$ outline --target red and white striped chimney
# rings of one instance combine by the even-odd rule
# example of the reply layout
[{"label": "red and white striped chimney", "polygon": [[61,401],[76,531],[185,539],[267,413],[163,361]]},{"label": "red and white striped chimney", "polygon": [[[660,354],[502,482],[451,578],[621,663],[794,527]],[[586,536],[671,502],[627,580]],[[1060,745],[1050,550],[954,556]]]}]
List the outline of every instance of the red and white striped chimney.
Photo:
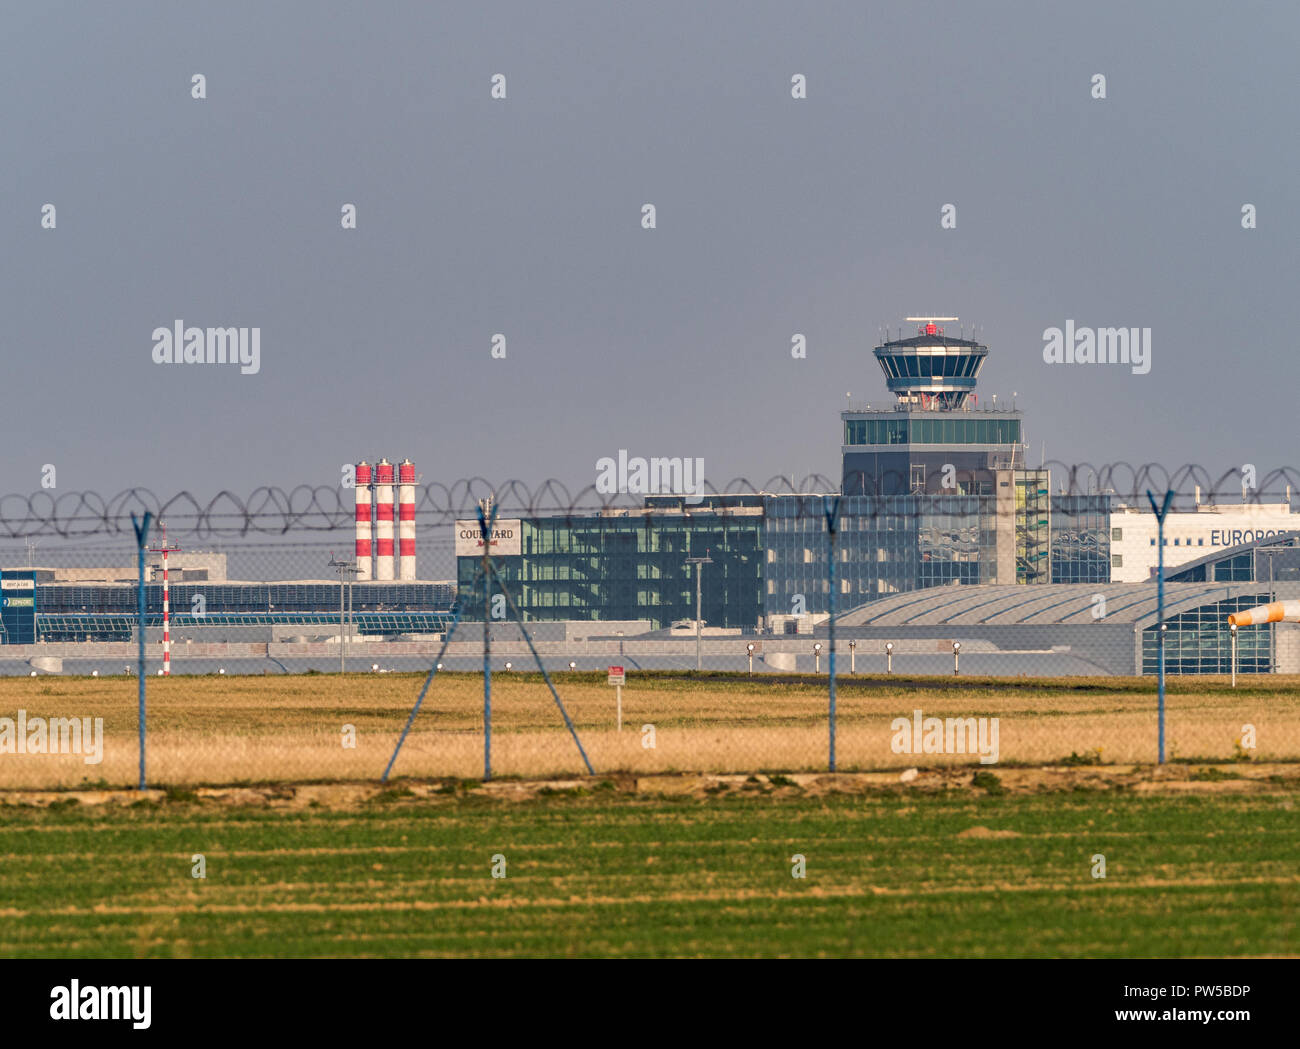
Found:
[{"label": "red and white striped chimney", "polygon": [[399,466],[398,476],[399,488],[399,519],[398,523],[399,555],[399,569],[398,578],[402,580],[416,580],[415,501],[415,468],[411,460],[405,458]]},{"label": "red and white striped chimney", "polygon": [[371,466],[364,460],[356,465],[355,474],[355,505],[356,509],[355,522],[355,557],[358,571],[356,577],[357,581],[369,581],[373,576],[372,561],[372,528],[371,513],[372,501],[371,496],[372,474]]},{"label": "red and white striped chimney", "polygon": [[375,580],[394,580],[394,467],[385,457],[376,465],[376,533]]}]

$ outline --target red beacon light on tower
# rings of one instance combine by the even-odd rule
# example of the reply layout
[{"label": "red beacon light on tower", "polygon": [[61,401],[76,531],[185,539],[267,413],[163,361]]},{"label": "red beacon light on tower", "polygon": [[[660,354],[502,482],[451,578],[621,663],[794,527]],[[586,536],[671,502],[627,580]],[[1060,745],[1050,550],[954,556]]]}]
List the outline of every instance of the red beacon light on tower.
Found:
[{"label": "red beacon light on tower", "polygon": [[956,322],[958,317],[919,316],[907,317],[908,322],[920,322],[918,329],[918,335],[933,336],[940,336],[944,335],[944,330],[937,322]]}]

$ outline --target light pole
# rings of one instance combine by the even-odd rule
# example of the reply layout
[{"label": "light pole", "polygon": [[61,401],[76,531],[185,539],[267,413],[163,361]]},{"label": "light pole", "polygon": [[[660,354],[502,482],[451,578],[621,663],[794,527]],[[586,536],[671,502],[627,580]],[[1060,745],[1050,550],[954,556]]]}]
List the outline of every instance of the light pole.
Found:
[{"label": "light pole", "polygon": [[851,665],[851,674],[856,674],[856,655],[855,651],[856,645],[856,640],[850,640],[848,643],[850,651]]},{"label": "light pole", "polygon": [[1238,626],[1234,623],[1229,625],[1231,644],[1231,687],[1235,688],[1236,681],[1238,641]]},{"label": "light pole", "polygon": [[[354,573],[358,571],[355,562],[332,558],[328,564],[336,570],[339,576],[340,584],[340,622],[339,630],[340,652],[340,673],[345,673],[345,656],[346,646],[345,623],[345,593],[348,599],[346,609],[349,613],[351,608],[350,582],[347,578],[347,573]],[[349,585],[345,585],[345,579]]]},{"label": "light pole", "polygon": [[893,642],[886,642],[885,647],[887,662],[887,673],[892,674],[892,657],[894,646]]},{"label": "light pole", "polygon": [[755,647],[754,643],[747,643],[748,663],[748,668],[749,676],[752,677],[753,669],[753,663]]},{"label": "light pole", "polygon": [[702,671],[701,623],[701,573],[703,565],[713,563],[706,548],[706,555],[702,557],[687,557],[686,563],[696,565],[696,613],[695,622],[696,628],[696,640],[697,672]]},{"label": "light pole", "polygon": [[820,655],[822,647],[821,642],[816,642],[813,647],[815,659],[815,673],[820,673]]},{"label": "light pole", "polygon": [[954,658],[954,675],[959,674],[959,655],[961,644],[959,641],[954,641],[952,645]]}]

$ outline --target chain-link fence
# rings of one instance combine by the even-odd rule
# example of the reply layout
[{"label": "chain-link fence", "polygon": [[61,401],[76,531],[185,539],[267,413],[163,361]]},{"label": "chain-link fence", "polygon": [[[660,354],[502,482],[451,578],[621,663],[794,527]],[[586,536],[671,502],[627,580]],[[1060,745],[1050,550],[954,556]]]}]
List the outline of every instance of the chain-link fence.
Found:
[{"label": "chain-link fence", "polygon": [[[1243,491],[1238,475],[1215,479],[1198,470],[1054,467],[1006,472],[1007,490],[986,490],[956,478],[883,479],[869,494],[847,482],[774,480],[691,494],[568,492],[557,484],[416,486],[406,544],[359,550],[355,492],[339,489],[262,490],[245,499],[160,499],[149,493],[1,498],[0,787],[137,783],[140,757],[140,625],[143,618],[147,782],[172,785],[380,778],[410,720],[392,776],[482,777],[489,756],[495,776],[677,771],[756,772],[897,769],[934,764],[1141,764],[1165,760],[1212,763],[1300,759],[1300,603],[1300,552],[1287,470]],[[1174,493],[1162,525],[1147,494]],[[152,521],[141,551],[133,523]],[[486,547],[479,509],[493,516]]]}]

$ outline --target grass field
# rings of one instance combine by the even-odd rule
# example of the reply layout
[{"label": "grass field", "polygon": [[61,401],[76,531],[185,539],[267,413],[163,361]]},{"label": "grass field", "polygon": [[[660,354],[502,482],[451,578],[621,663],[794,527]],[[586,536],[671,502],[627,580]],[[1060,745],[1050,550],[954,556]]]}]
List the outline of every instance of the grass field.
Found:
[{"label": "grass field", "polygon": [[[392,796],[336,811],[308,808],[290,812],[178,800],[89,808],[65,802],[48,809],[7,806],[0,821],[0,956],[596,956],[1227,956],[1300,954],[1300,796],[1293,785],[1266,793],[1139,797],[1123,791],[991,796],[975,790],[927,796],[911,791],[816,797],[757,784],[702,799],[657,799],[596,789],[586,797],[549,796],[512,804],[456,789],[426,800]],[[206,880],[191,877],[195,853],[206,858]],[[806,878],[790,876],[796,852],[806,859]],[[1106,856],[1106,878],[1092,877],[1095,853]],[[490,876],[494,855],[505,857],[505,878]]]},{"label": "grass field", "polygon": [[[381,774],[418,692],[422,675],[359,674],[149,679],[149,782],[171,785],[324,780],[374,780]],[[827,757],[827,680],[633,673],[624,692],[624,732],[615,732],[614,694],[602,677],[561,674],[555,680],[597,772],[824,770]],[[1105,762],[1153,762],[1156,758],[1156,704],[1152,679],[1082,679],[868,678],[841,678],[837,746],[840,769],[877,769],[919,764],[916,755],[892,753],[890,721],[920,708],[927,717],[984,716],[1000,718],[1000,762],[1051,763],[1074,754]],[[102,764],[88,765],[77,755],[0,755],[0,788],[134,784],[137,764],[137,698],[134,678],[46,678],[0,678],[0,716],[103,717],[107,741]],[[1235,691],[1220,679],[1173,679],[1168,689],[1168,753],[1171,758],[1232,760],[1244,725],[1255,725],[1259,760],[1300,760],[1300,678],[1269,676],[1244,679]],[[539,675],[494,674],[493,767],[501,775],[548,776],[582,771],[580,758]],[[477,776],[482,772],[482,677],[447,674],[437,677],[394,772],[414,776]],[[969,755],[925,755],[926,762],[971,762]],[[654,725],[655,747],[643,747],[642,725]],[[343,746],[346,725],[355,727],[356,748]]]}]

